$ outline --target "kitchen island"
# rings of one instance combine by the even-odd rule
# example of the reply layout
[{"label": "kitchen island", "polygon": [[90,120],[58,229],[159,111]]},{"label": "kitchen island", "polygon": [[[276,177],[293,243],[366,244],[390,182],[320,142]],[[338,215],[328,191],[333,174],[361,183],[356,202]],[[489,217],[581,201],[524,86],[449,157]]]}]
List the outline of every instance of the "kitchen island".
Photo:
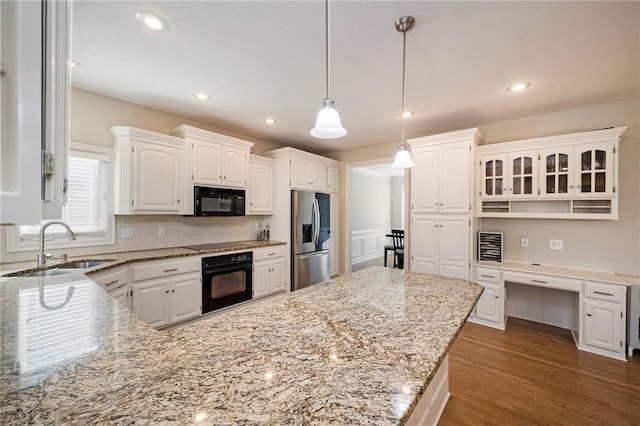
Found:
[{"label": "kitchen island", "polygon": [[[108,423],[119,424],[248,424],[405,424],[443,362],[450,348],[481,293],[482,286],[466,281],[379,267],[373,267],[321,284],[239,307],[170,331],[156,331],[144,324],[84,275],[0,279],[0,297],[2,345],[0,364],[0,424],[35,423],[66,424]],[[65,304],[69,286],[75,289]]]}]

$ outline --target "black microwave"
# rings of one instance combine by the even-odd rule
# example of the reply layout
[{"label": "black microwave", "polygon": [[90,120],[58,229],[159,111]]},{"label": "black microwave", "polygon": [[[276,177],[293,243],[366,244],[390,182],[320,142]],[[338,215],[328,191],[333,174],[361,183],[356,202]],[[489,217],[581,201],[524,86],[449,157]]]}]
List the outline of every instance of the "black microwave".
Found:
[{"label": "black microwave", "polygon": [[245,191],[243,190],[194,186],[194,216],[245,216]]}]

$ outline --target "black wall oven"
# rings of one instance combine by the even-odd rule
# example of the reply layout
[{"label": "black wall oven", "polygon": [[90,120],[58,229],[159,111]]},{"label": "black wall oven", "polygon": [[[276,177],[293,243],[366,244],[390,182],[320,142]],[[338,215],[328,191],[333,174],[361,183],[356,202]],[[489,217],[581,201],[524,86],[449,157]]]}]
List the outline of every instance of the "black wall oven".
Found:
[{"label": "black wall oven", "polygon": [[232,189],[194,186],[194,216],[245,216],[245,191]]},{"label": "black wall oven", "polygon": [[228,254],[202,258],[202,314],[252,299],[252,252],[242,252],[244,253]]}]

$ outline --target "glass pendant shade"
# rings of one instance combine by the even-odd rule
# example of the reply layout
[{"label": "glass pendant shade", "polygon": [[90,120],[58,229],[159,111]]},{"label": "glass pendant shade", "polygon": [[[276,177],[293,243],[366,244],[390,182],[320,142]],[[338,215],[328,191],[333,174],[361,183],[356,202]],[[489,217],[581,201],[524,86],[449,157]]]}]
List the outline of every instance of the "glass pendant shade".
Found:
[{"label": "glass pendant shade", "polygon": [[412,168],[416,164],[412,161],[410,152],[405,145],[401,145],[395,156],[394,162],[392,165],[393,168]]},{"label": "glass pendant shade", "polygon": [[342,125],[338,111],[334,107],[334,101],[328,97],[323,100],[323,108],[318,113],[315,126],[310,132],[311,136],[318,138],[327,139],[337,138],[347,135],[347,130]]}]

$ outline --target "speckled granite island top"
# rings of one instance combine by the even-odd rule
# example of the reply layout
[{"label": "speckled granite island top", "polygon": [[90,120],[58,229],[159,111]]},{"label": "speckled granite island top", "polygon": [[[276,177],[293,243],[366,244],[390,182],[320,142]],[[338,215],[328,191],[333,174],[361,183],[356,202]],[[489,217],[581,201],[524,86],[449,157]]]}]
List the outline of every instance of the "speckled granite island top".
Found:
[{"label": "speckled granite island top", "polygon": [[[0,278],[0,304],[2,323],[0,418],[1,424],[78,424],[101,423],[124,424],[403,424],[449,349],[483,289],[472,282],[379,267],[373,267],[325,283],[250,304],[212,316],[182,328],[164,332],[152,330],[81,274],[72,281],[51,276],[40,289],[40,278]],[[67,304],[55,310],[64,301],[69,285],[76,288]]]}]

